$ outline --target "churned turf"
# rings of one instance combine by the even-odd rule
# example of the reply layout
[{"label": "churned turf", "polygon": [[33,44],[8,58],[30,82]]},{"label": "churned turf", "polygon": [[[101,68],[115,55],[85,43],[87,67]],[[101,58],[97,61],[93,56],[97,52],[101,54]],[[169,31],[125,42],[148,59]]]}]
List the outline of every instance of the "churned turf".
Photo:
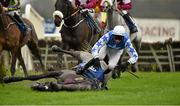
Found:
[{"label": "churned turf", "polygon": [[105,91],[82,91],[68,92],[64,91],[54,92],[42,92],[34,91],[30,89],[31,81],[27,81],[17,82],[9,84],[6,84],[3,86],[0,85],[0,105],[53,105],[57,105],[61,104],[66,105],[125,105],[123,104],[132,105],[175,105],[180,104],[180,72],[167,72],[159,73],[151,72],[143,73],[139,72],[135,73],[141,78],[138,79],[126,72],[127,73],[123,73],[120,79],[114,79],[116,80],[111,79],[109,83],[108,82],[109,90]]}]

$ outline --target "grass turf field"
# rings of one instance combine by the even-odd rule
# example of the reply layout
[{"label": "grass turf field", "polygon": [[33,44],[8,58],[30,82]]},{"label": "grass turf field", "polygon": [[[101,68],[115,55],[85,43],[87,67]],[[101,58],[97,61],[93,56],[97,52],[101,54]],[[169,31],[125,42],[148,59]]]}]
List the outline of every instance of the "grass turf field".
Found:
[{"label": "grass turf field", "polygon": [[0,85],[0,105],[57,105],[61,104],[66,105],[125,105],[123,104],[132,105],[175,105],[180,104],[180,72],[164,72],[160,73],[150,72],[144,73],[140,72],[136,73],[140,78],[138,79],[126,72],[127,73],[123,73],[121,78],[119,79],[114,79],[116,80],[111,79],[108,84],[109,88],[109,90],[105,91],[81,91],[69,92],[65,91],[53,92],[42,92],[34,91],[30,89],[31,81],[25,81],[6,84],[3,86]]}]

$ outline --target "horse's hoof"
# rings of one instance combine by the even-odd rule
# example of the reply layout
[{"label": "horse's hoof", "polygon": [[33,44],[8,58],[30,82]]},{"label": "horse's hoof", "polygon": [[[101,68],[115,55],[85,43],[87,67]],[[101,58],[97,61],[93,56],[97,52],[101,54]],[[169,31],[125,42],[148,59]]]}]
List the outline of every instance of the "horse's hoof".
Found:
[{"label": "horse's hoof", "polygon": [[49,89],[50,88],[46,85],[40,83],[36,83],[32,85],[31,88],[31,89],[41,91],[45,91]]},{"label": "horse's hoof", "polygon": [[59,47],[57,45],[53,45],[51,48],[52,51],[57,52],[59,51]]}]

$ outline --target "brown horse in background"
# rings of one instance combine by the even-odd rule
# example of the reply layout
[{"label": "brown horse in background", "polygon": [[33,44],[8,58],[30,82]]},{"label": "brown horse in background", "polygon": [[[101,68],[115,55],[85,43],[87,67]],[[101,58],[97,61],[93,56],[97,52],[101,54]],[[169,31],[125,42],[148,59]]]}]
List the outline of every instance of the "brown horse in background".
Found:
[{"label": "brown horse in background", "polygon": [[28,47],[33,55],[39,60],[42,67],[42,70],[44,70],[44,66],[42,62],[41,57],[38,46],[38,40],[37,35],[35,31],[34,27],[32,23],[26,19],[24,19],[24,22],[32,29],[30,33],[26,35],[23,35],[26,33],[21,32],[18,26],[17,25],[5,11],[4,13],[3,7],[0,3],[0,56],[3,50],[11,51],[10,52],[12,57],[11,64],[11,73],[12,77],[15,73],[15,69],[16,61],[18,59],[23,69],[25,76],[28,76],[27,70],[25,66],[24,61],[22,57],[21,51],[21,47],[23,47],[26,43]]}]

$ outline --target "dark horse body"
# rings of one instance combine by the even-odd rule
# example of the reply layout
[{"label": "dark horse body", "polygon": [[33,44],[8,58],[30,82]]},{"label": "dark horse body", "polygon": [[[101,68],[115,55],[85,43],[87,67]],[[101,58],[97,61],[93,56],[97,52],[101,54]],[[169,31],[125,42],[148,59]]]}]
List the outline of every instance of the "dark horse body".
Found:
[{"label": "dark horse body", "polygon": [[55,20],[54,21],[56,26],[58,27],[60,26],[62,21],[64,21],[64,22],[61,29],[60,33],[61,33],[62,40],[62,44],[63,44],[62,48],[67,50],[71,49],[78,50],[82,49],[83,44],[86,43],[90,44],[94,44],[97,39],[93,32],[90,27],[89,27],[85,18],[81,12],[80,13],[80,9],[75,8],[69,0],[57,0],[55,6],[55,10],[59,12],[63,15],[63,17],[59,17],[57,14],[54,16]]},{"label": "dark horse body", "polygon": [[43,69],[44,71],[44,66],[41,60],[41,58],[38,46],[38,39],[34,28],[31,22],[26,19],[24,19],[24,22],[32,29],[30,33],[27,35],[23,35],[26,33],[21,32],[19,28],[16,23],[12,20],[8,14],[3,11],[3,8],[1,4],[0,5],[0,40],[0,56],[3,50],[11,51],[10,52],[12,56],[11,70],[11,74],[13,75],[15,74],[15,70],[16,60],[18,59],[23,69],[25,76],[27,76],[27,70],[25,66],[24,61],[22,57],[21,51],[21,47],[27,44],[27,45],[31,52],[35,57],[37,57],[40,62]]}]

